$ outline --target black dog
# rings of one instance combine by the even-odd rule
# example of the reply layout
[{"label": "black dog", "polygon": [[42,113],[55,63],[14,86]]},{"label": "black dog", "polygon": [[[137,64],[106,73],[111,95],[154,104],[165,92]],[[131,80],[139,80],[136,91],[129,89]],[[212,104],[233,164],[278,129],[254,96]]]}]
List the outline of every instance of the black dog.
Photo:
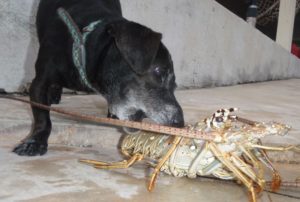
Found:
[{"label": "black dog", "polygon": [[[83,91],[91,91],[80,80],[80,75],[74,65],[72,54],[73,39],[66,25],[59,17],[57,13],[58,8],[63,8],[68,12],[80,30],[97,20],[102,20],[89,35],[86,42],[86,74],[93,87],[107,99],[109,112],[107,116],[137,121],[147,117],[161,124],[182,127],[184,123],[183,113],[174,95],[174,91],[176,87],[172,61],[168,51],[161,41],[162,36],[146,27],[127,20],[122,17],[120,2],[116,0],[41,0],[37,16],[37,31],[40,44],[40,48],[36,64],[36,74],[30,89],[30,100],[48,105],[59,103],[63,87]],[[47,153],[47,143],[51,130],[51,123],[48,111],[32,107],[34,119],[33,130],[30,136],[14,149],[15,154],[30,156],[41,155]]]}]

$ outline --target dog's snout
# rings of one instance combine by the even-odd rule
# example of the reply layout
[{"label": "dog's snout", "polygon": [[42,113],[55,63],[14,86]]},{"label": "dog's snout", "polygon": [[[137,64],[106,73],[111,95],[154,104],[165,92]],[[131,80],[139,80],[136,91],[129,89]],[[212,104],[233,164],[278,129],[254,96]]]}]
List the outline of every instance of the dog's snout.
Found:
[{"label": "dog's snout", "polygon": [[109,112],[111,111],[108,111],[107,116],[107,118],[115,119],[119,119],[117,116],[111,113]]},{"label": "dog's snout", "polygon": [[182,115],[177,116],[179,115],[175,116],[174,116],[172,120],[170,121],[172,121],[171,125],[174,127],[183,127],[184,125],[184,120]]},{"label": "dog's snout", "polygon": [[181,128],[179,127],[184,127],[184,120],[183,111],[179,104],[177,104],[176,107],[175,113],[173,115],[171,119],[171,126]]}]

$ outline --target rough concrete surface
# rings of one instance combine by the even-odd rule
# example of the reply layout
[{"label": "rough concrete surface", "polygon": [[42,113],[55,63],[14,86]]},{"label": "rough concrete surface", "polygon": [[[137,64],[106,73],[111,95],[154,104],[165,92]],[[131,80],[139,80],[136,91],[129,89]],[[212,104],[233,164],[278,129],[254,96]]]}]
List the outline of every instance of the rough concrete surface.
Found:
[{"label": "rough concrete surface", "polygon": [[[116,146],[121,133],[117,129],[68,119],[54,113],[52,114],[53,126],[53,133],[50,139],[49,151],[45,156],[31,157],[19,157],[11,152],[12,148],[29,133],[31,122],[30,108],[26,104],[14,102],[9,100],[0,100],[0,180],[0,201],[6,202],[19,201],[31,202],[76,201],[158,201],[166,202],[196,201],[234,202],[247,201],[247,193],[245,188],[234,183],[197,178],[198,179],[176,178],[161,174],[157,181],[156,187],[152,193],[147,192],[146,187],[147,180],[151,170],[143,163],[139,163],[132,168],[121,170],[99,170],[76,162],[80,158],[98,159],[105,161],[115,161],[121,159]],[[300,94],[299,90],[300,80],[289,80],[240,85],[236,86],[194,90],[177,91],[176,95],[184,111],[186,122],[192,123],[209,115],[220,107],[237,107],[241,109],[239,115],[250,119],[261,121],[273,120],[283,122],[291,125],[293,129],[288,136],[268,139],[263,140],[265,144],[299,144],[300,120],[299,116],[300,110],[299,104]],[[104,98],[93,95],[86,95],[76,96],[64,95],[60,107],[66,109],[100,116],[104,116],[107,110]],[[300,176],[300,166],[292,161],[299,158],[299,154],[292,153],[288,154],[283,153],[273,158],[278,161],[287,160],[283,163],[275,163],[284,180],[293,180]],[[300,201],[300,190],[293,189],[291,190],[281,190],[280,193],[298,197],[298,199],[281,195],[264,192],[259,201],[288,202]]]},{"label": "rough concrete surface", "polygon": [[[232,85],[238,83],[300,77],[300,60],[295,57],[271,40],[223,7],[213,0],[164,0],[160,1],[146,0],[121,0],[124,16],[129,19],[145,25],[163,34],[163,41],[171,52],[177,77],[178,87],[192,87]],[[38,46],[35,27],[35,17],[39,0],[0,0],[0,65],[1,69],[0,80],[0,87],[9,92],[19,92],[26,83],[31,81],[34,76],[34,66],[38,50]]]}]

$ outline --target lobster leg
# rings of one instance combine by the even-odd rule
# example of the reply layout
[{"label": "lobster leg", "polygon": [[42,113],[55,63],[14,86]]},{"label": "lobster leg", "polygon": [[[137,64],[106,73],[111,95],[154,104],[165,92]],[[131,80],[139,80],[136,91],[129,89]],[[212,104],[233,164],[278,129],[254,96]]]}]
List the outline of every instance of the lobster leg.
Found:
[{"label": "lobster leg", "polygon": [[256,195],[252,180],[250,179],[237,168],[229,159],[226,155],[227,154],[222,153],[222,151],[220,151],[216,144],[212,142],[210,142],[209,145],[209,147],[214,154],[216,158],[217,158],[232,172],[233,172],[237,179],[239,179],[248,189],[252,200],[250,201],[256,202]]},{"label": "lobster leg", "polygon": [[[264,169],[262,165],[259,161],[258,157],[255,156],[252,152],[245,148],[241,145],[239,145],[240,150],[244,152],[242,153],[250,159],[250,163],[258,170],[258,177],[254,171],[248,166],[250,165],[246,164],[245,163],[244,161],[239,158],[241,157],[235,157],[238,158],[241,162],[243,165],[244,163],[246,168],[247,166],[247,169],[246,170],[251,173],[254,174],[256,180],[255,180],[260,186],[262,189],[265,185],[265,181],[263,180],[264,176]],[[252,179],[254,180],[253,176]],[[249,174],[248,176],[250,177]]]},{"label": "lobster leg", "polygon": [[130,159],[121,161],[119,162],[111,162],[111,163],[99,161],[93,160],[87,160],[85,159],[79,160],[79,162],[91,165],[98,169],[118,169],[127,168],[134,164],[134,163],[143,159],[144,158],[143,155],[139,154],[134,154]]},{"label": "lobster leg", "polygon": [[273,173],[272,183],[271,186],[272,191],[276,191],[280,188],[281,182],[281,178],[279,173],[274,167],[267,154],[264,150],[258,149],[255,151],[258,152],[261,156],[262,157],[258,157],[260,161],[266,165]]},{"label": "lobster leg", "polygon": [[265,186],[265,180],[264,180],[260,177],[256,175],[256,174],[251,167],[247,164],[239,157],[233,154],[232,155],[231,159],[233,162],[238,168],[241,171],[247,176],[259,185],[258,190],[257,188],[256,192],[261,192]]},{"label": "lobster leg", "polygon": [[252,149],[253,148],[256,148],[268,150],[275,151],[292,151],[290,150],[300,152],[300,147],[295,145],[288,146],[284,147],[266,146],[261,145],[257,144],[251,144]]},{"label": "lobster leg", "polygon": [[269,159],[267,160],[263,158],[260,158],[261,161],[266,165],[267,165],[268,168],[271,168],[273,174],[272,178],[271,189],[274,193],[275,192],[280,188],[281,184],[281,177],[278,171],[274,168],[272,164],[268,162],[269,160]]},{"label": "lobster leg", "polygon": [[173,138],[172,145],[165,155],[163,156],[154,169],[154,171],[151,176],[150,181],[148,185],[148,191],[152,191],[154,187],[155,182],[158,174],[159,173],[161,168],[164,164],[169,158],[176,148],[180,142],[182,138],[182,137],[177,136]]}]

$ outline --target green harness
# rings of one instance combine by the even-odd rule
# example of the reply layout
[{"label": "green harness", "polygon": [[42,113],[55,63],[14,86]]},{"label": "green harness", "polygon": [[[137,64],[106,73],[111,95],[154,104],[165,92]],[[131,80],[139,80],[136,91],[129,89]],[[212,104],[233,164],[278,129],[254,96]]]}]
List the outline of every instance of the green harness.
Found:
[{"label": "green harness", "polygon": [[57,12],[60,18],[64,23],[67,27],[72,37],[73,41],[72,54],[73,62],[79,74],[81,83],[88,88],[96,93],[100,93],[97,89],[93,87],[87,77],[86,68],[86,50],[85,45],[87,38],[91,32],[95,30],[96,26],[100,24],[102,20],[95,21],[91,23],[87,26],[83,28],[83,32],[81,34],[81,32],[76,24],[70,15],[65,9],[61,8],[60,7],[57,11]]}]

